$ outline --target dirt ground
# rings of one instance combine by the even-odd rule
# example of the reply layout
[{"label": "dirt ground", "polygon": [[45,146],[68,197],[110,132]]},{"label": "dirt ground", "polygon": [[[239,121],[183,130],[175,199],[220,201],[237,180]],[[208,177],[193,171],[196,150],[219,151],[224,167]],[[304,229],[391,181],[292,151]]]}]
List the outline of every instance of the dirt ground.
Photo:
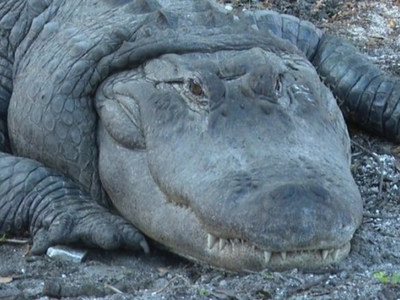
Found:
[{"label": "dirt ground", "polygon": [[[65,262],[51,259],[46,256],[29,256],[27,244],[0,243],[0,299],[51,299],[55,298],[74,299],[227,299],[235,300],[262,299],[400,299],[400,159],[400,147],[368,135],[358,130],[351,129],[353,140],[353,173],[362,193],[365,203],[365,212],[362,226],[356,233],[352,243],[352,251],[348,259],[337,265],[315,272],[293,270],[281,273],[266,271],[248,275],[229,274],[192,263],[168,253],[156,249],[148,256],[122,252],[110,252],[91,250],[83,263]],[[339,35],[352,42],[382,68],[400,76],[400,5],[398,1],[386,0],[377,1],[297,0],[282,0],[246,1],[219,1],[230,10],[267,8],[295,15],[312,21],[325,30]]]}]

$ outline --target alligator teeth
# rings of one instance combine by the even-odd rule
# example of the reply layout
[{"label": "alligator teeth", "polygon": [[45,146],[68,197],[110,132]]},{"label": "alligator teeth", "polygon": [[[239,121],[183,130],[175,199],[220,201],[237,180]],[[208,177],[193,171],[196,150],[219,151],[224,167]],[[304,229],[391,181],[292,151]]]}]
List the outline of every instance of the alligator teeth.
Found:
[{"label": "alligator teeth", "polygon": [[332,257],[334,261],[336,261],[339,255],[339,249],[335,249],[332,253]]},{"label": "alligator teeth", "polygon": [[[255,245],[249,243],[245,240],[236,238],[232,239],[228,239],[220,238],[212,234],[207,234],[207,245],[210,250],[218,243],[218,250],[221,251],[226,247],[226,245],[230,243],[232,247],[232,250],[235,250],[235,245],[242,244],[247,246],[254,251],[258,251]],[[318,253],[321,255],[322,261],[325,261],[330,254],[333,261],[337,261],[339,254],[340,249],[332,249],[326,250],[311,250],[306,250],[296,251],[293,255],[308,255]],[[273,254],[273,252],[268,251],[264,251],[264,259],[265,263],[269,263]],[[280,256],[284,262],[287,258],[287,251],[284,251],[275,253]]]},{"label": "alligator teeth", "polygon": [[264,258],[266,263],[267,263],[269,262],[272,255],[272,252],[266,251],[264,251]]},{"label": "alligator teeth", "polygon": [[225,239],[221,239],[223,238],[219,239],[219,249],[220,251],[224,249],[225,245],[227,244],[227,240]]},{"label": "alligator teeth", "polygon": [[217,240],[217,239],[214,235],[210,234],[208,234],[207,240],[208,248],[211,249],[212,249],[215,244]]},{"label": "alligator teeth", "polygon": [[328,250],[322,250],[322,260],[325,260],[327,257],[330,251]]}]

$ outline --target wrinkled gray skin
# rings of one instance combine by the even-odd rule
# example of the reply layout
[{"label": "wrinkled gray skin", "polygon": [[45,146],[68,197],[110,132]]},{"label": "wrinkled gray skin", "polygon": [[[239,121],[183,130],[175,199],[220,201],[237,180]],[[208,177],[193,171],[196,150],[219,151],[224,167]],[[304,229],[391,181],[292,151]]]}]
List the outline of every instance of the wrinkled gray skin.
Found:
[{"label": "wrinkled gray skin", "polygon": [[[345,258],[350,251],[350,241],[362,218],[362,201],[349,170],[350,158],[349,136],[341,113],[332,94],[321,82],[314,68],[303,53],[288,42],[274,36],[263,26],[252,26],[251,15],[233,18],[206,1],[126,1],[96,0],[74,1],[15,1],[0,2],[0,27],[2,34],[0,46],[1,90],[0,114],[2,127],[0,162],[0,233],[21,234],[29,230],[33,240],[32,253],[43,253],[50,245],[79,242],[108,249],[125,248],[148,250],[148,246],[139,230],[151,240],[175,253],[219,268],[236,271],[257,271],[265,268],[282,269],[296,267],[317,268]],[[322,34],[307,22],[301,24],[307,31],[306,37],[316,37],[316,46],[305,39],[306,55],[313,57]],[[275,18],[300,22],[294,18],[271,15]],[[110,212],[104,207],[111,203],[118,213]],[[13,155],[8,155],[8,135]]]}]

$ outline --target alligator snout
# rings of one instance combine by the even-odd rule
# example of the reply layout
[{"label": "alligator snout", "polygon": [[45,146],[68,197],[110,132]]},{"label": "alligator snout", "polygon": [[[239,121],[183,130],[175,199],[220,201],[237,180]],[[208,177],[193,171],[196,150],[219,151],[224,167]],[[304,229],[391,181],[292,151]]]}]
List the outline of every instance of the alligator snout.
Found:
[{"label": "alligator snout", "polygon": [[318,184],[290,184],[282,185],[270,191],[268,195],[263,196],[264,213],[268,214],[267,221],[267,225],[265,231],[270,238],[272,243],[280,250],[291,249],[330,248],[331,246],[347,242],[353,233],[353,221],[348,210],[342,203],[334,191],[329,190]]},{"label": "alligator snout", "polygon": [[[242,263],[259,265],[257,268],[283,268],[296,266],[317,267],[338,261],[347,255],[350,249],[350,241],[360,220],[358,215],[350,214],[355,208],[345,204],[351,203],[331,182],[324,177],[311,179],[306,176],[293,176],[289,179],[281,177],[277,178],[265,177],[265,172],[252,172],[253,177],[249,173],[241,172],[234,175],[235,188],[230,191],[232,196],[221,209],[218,214],[208,216],[201,224],[209,224],[213,222],[218,222],[207,228],[207,238],[203,242],[207,246],[206,250],[209,255],[215,255],[220,260],[227,257],[235,259],[235,264]],[[356,199],[358,193],[354,190],[354,194],[350,194],[351,200]],[[264,173],[263,180],[259,177]],[[238,262],[239,256],[242,261]]]}]

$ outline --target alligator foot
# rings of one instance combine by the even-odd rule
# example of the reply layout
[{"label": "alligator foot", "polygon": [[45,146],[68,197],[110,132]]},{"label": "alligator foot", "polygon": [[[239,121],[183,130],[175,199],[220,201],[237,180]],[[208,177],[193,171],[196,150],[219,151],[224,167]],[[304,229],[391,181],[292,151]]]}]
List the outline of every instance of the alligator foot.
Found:
[{"label": "alligator foot", "polygon": [[42,254],[51,246],[62,244],[67,244],[82,243],[90,247],[112,250],[122,248],[136,250],[143,249],[145,253],[149,253],[149,247],[143,235],[133,226],[121,217],[113,214],[95,203],[91,203],[95,206],[90,209],[86,207],[84,211],[68,211],[58,216],[54,219],[46,218],[42,223],[43,226],[34,233],[33,240],[33,245],[31,251],[32,254]]}]

